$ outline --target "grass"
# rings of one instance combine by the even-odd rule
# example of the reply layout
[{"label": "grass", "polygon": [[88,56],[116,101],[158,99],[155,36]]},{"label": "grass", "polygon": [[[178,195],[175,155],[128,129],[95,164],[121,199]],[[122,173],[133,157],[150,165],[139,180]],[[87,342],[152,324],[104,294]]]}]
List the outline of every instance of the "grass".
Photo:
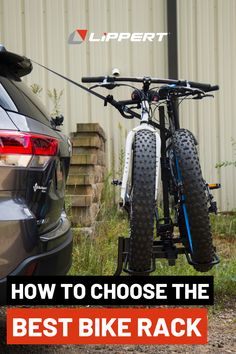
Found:
[{"label": "grass", "polygon": [[231,237],[231,235],[234,239],[236,236],[236,212],[232,212],[230,213],[220,214],[211,216],[212,230],[212,231],[214,235]]},{"label": "grass", "polygon": [[126,219],[120,213],[114,213],[110,220],[108,219],[98,222],[95,229],[95,236],[91,237],[81,236],[79,229],[74,229],[74,240],[73,263],[69,274],[90,275],[111,275],[115,272],[117,256],[117,247],[118,237],[122,235],[126,235],[128,230],[128,225]]},{"label": "grass", "polygon": [[[113,275],[116,269],[117,261],[117,245],[119,236],[128,236],[129,232],[129,226],[126,213],[119,210],[114,206],[115,194],[115,187],[110,185],[110,174],[106,179],[103,191],[101,208],[93,237],[87,237],[81,234],[80,228],[74,228],[74,240],[73,263],[70,272],[71,275]],[[228,214],[211,215],[211,221],[214,244],[221,262],[210,271],[206,273],[198,273],[187,261],[185,255],[180,255],[177,260],[175,266],[170,267],[165,259],[156,261],[157,270],[153,275],[214,275],[215,297],[219,305],[236,297],[236,213],[232,212]],[[161,209],[158,214],[161,215]]]}]

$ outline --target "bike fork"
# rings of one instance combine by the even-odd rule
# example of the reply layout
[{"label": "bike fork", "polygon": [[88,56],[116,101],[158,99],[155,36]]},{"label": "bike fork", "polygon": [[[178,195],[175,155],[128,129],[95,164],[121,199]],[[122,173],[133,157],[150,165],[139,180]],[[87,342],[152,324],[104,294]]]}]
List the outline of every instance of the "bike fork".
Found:
[{"label": "bike fork", "polygon": [[144,122],[144,123],[135,128],[131,131],[129,132],[126,140],[125,159],[125,163],[123,176],[121,186],[121,194],[122,204],[124,207],[128,201],[129,203],[129,197],[128,184],[129,176],[132,175],[132,168],[131,170],[132,162],[132,147],[134,142],[135,134],[137,131],[144,130],[149,130],[153,132],[155,134],[156,138],[156,180],[155,195],[155,199],[157,199],[158,187],[158,182],[160,166],[160,160],[161,140],[159,134],[156,129],[155,129],[150,125]]}]

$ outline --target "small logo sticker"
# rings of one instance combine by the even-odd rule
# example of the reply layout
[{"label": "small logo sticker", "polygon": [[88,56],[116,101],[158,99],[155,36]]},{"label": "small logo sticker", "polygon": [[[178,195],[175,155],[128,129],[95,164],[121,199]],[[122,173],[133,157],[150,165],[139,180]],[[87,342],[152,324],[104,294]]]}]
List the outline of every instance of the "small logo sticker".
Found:
[{"label": "small logo sticker", "polygon": [[161,42],[170,34],[166,32],[108,32],[98,33],[90,32],[86,29],[81,29],[77,28],[69,35],[68,42],[70,44],[80,44],[87,40],[90,42],[107,42],[114,41],[121,42],[125,41],[136,42],[152,42],[156,41]]},{"label": "small logo sticker", "polygon": [[80,29],[78,28],[69,35],[68,42],[70,44],[81,44],[85,39],[87,32],[87,30],[85,29]]},{"label": "small logo sticker", "polygon": [[35,185],[33,187],[34,192],[38,191],[36,190],[41,190],[42,193],[46,193],[47,189],[47,187],[39,186],[36,182]]}]

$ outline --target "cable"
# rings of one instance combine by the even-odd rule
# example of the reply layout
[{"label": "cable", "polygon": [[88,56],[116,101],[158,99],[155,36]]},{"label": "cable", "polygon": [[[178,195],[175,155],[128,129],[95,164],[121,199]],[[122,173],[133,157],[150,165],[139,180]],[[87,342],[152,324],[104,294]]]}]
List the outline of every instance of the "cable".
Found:
[{"label": "cable", "polygon": [[104,101],[106,101],[106,97],[94,91],[93,91],[86,87],[82,85],[77,82],[73,81],[72,79],[68,78],[65,76],[51,69],[50,69],[43,65],[31,59],[32,62],[42,67],[58,76],[66,80],[80,88],[90,93],[91,93]]}]

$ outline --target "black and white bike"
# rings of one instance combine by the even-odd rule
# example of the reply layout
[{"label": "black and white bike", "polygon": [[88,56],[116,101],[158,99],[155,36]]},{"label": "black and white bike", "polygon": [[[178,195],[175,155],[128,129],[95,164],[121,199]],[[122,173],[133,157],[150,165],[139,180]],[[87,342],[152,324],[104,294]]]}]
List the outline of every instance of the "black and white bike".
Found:
[{"label": "black and white bike", "polygon": [[[113,180],[114,184],[121,185],[121,191],[122,205],[128,212],[130,224],[130,234],[128,238],[119,237],[117,276],[123,270],[133,275],[147,275],[155,270],[155,258],[167,258],[170,265],[174,265],[178,255],[184,252],[188,261],[197,271],[204,272],[210,270],[219,260],[213,247],[209,212],[216,212],[217,208],[209,189],[220,188],[218,184],[209,185],[203,179],[196,146],[197,142],[193,134],[186,129],[180,128],[178,112],[178,106],[184,98],[201,99],[209,96],[208,92],[219,90],[218,86],[187,81],[150,78],[146,77],[140,78],[104,76],[105,77],[82,77],[82,83],[97,83],[88,90],[94,94],[94,89],[98,87],[104,87],[111,90],[119,86],[126,86],[131,87],[133,91],[130,100],[116,101],[111,94],[104,98],[96,93],[97,96],[104,99],[105,105],[110,104],[117,108],[123,117],[128,119],[139,118],[141,123],[128,134],[126,142],[124,174],[122,181]],[[161,174],[162,188],[162,201],[164,217],[160,217],[158,213],[158,186],[159,174]],[[134,83],[142,83],[142,88],[133,87]],[[179,235],[174,235],[174,227],[178,227]],[[156,114],[159,110],[159,119],[157,120]]]}]

